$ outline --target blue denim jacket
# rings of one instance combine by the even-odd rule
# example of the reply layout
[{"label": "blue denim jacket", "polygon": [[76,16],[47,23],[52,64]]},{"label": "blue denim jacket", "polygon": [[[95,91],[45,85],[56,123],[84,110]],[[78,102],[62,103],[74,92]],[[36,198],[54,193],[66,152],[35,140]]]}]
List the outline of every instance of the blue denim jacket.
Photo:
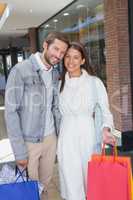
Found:
[{"label": "blue denim jacket", "polygon": [[[16,160],[27,159],[28,156],[25,142],[32,142],[34,143],[43,141],[45,129],[46,109],[47,109],[46,104],[46,97],[47,93],[45,85],[41,77],[40,67],[37,63],[33,53],[29,58],[21,63],[16,64],[12,69],[8,78],[6,87],[5,104],[5,116],[7,131],[15,156]],[[58,73],[56,69],[53,69],[53,106],[52,108],[54,116],[55,120],[57,112],[59,115],[58,108],[56,102],[59,101],[55,98],[57,97],[56,90],[57,85],[58,87]]]}]

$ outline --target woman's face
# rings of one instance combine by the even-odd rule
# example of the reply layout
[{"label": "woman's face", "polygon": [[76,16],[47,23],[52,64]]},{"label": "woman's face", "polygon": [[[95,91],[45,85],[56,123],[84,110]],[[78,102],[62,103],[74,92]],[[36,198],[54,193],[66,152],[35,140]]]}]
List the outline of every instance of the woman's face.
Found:
[{"label": "woman's face", "polygon": [[73,48],[69,48],[64,58],[64,63],[65,67],[67,70],[70,76],[71,77],[80,76],[81,72],[81,68],[80,65],[84,64],[85,60],[86,59],[83,59],[81,54],[80,51],[77,50]]}]

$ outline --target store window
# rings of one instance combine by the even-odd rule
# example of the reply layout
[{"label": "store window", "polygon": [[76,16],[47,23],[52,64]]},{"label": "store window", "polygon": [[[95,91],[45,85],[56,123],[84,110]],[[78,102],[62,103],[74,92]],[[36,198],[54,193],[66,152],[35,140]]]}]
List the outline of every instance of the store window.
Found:
[{"label": "store window", "polygon": [[3,60],[2,56],[0,54],[0,92],[5,89],[5,83],[6,85],[5,81],[6,83],[5,78],[4,69]]},{"label": "store window", "polygon": [[101,77],[104,82],[106,82],[105,63],[105,50],[104,29],[104,7],[103,0],[79,0],[77,1],[66,8],[49,20],[39,27],[38,31],[39,41],[39,47],[41,51],[42,49],[42,45],[43,41],[48,33],[52,31],[58,31],[65,32],[69,37],[70,41],[78,41],[83,42],[87,50],[89,59],[91,64],[96,70],[98,76]]},{"label": "store window", "polygon": [[4,71],[3,58],[0,54],[0,106],[3,106],[4,104],[4,92],[6,84],[5,76]]}]

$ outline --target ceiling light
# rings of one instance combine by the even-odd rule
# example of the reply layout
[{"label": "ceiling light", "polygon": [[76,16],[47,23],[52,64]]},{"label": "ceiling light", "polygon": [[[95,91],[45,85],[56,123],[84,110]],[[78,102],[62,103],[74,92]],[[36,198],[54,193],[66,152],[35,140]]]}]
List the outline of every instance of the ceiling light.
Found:
[{"label": "ceiling light", "polygon": [[80,4],[75,7],[78,9],[86,7],[84,6],[86,5]]},{"label": "ceiling light", "polygon": [[46,23],[45,28],[47,28],[51,25],[47,24]]},{"label": "ceiling light", "polygon": [[28,11],[31,13],[34,11],[31,9]]},{"label": "ceiling light", "polygon": [[54,23],[58,22],[58,19],[54,19],[53,22],[56,22]]},{"label": "ceiling light", "polygon": [[67,16],[69,15],[69,13],[65,13],[62,15]]}]

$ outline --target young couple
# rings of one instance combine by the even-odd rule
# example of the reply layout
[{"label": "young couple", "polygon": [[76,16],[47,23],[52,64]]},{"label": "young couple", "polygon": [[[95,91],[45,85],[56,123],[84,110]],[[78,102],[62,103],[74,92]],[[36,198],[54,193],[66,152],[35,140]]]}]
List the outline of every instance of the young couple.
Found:
[{"label": "young couple", "polygon": [[[9,75],[6,88],[5,109],[5,116],[8,135],[11,142],[17,165],[28,169],[29,175],[31,179],[39,180],[44,186],[44,191],[42,194],[42,200],[46,198],[44,196],[52,176],[54,163],[57,149],[59,172],[60,178],[61,195],[63,199],[70,200],[86,200],[86,182],[87,164],[91,157],[92,153],[96,151],[96,145],[97,141],[94,112],[96,104],[98,104],[101,110],[102,123],[100,128],[103,142],[111,144],[114,144],[115,139],[111,132],[113,125],[113,120],[109,108],[107,93],[102,81],[93,74],[93,70],[89,64],[84,46],[78,42],[74,42],[70,43],[64,34],[59,32],[53,32],[48,35],[43,44],[43,52],[33,54],[26,60],[21,63],[16,64],[12,69]],[[63,70],[59,80],[56,69],[52,67],[59,63],[63,58]],[[59,130],[57,143],[56,132],[57,130]]]}]

